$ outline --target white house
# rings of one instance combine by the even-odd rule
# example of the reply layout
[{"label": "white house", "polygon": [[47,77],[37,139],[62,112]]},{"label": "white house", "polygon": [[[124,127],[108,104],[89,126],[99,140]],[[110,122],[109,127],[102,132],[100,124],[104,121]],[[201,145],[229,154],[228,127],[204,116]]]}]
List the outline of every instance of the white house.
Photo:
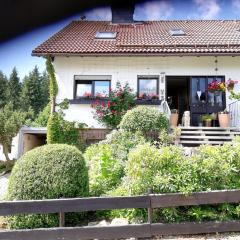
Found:
[{"label": "white house", "polygon": [[[138,101],[138,103],[159,106],[161,100],[167,100],[171,108],[178,109],[180,114],[189,109],[191,113],[191,124],[195,126],[199,124],[200,116],[207,113],[214,113],[229,108],[230,101],[228,92],[220,92],[216,94],[208,91],[208,84],[214,81],[223,82],[230,80],[240,80],[240,20],[190,20],[134,22],[129,15],[126,21],[121,21],[113,16],[113,22],[80,20],[72,22],[49,39],[33,50],[32,55],[44,57],[48,54],[52,57],[56,73],[59,90],[57,101],[59,102],[66,98],[70,100],[70,106],[66,113],[66,119],[84,122],[90,127],[100,127],[98,123],[94,120],[91,105],[92,100],[86,97],[89,93],[93,97],[100,93],[108,94],[110,87],[114,88],[118,80],[123,83],[128,82],[138,95],[143,94],[155,94],[159,96],[159,101]],[[230,105],[234,119],[238,119],[238,102]],[[237,83],[235,90],[240,89]]]}]

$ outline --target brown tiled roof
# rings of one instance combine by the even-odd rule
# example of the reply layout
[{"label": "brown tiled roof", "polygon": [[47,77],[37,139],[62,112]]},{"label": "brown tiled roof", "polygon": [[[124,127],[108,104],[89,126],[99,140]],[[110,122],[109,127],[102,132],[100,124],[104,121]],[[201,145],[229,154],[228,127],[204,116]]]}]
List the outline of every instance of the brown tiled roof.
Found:
[{"label": "brown tiled roof", "polygon": [[[178,55],[191,54],[197,55],[202,54],[240,54],[240,21],[228,20],[223,21],[215,20],[190,20],[186,21],[183,20],[179,21],[152,21],[129,25],[117,25],[110,22],[102,21],[73,21],[68,25],[49,39],[33,50],[32,54],[41,56],[46,54],[57,55],[83,55],[94,54],[98,55],[111,54],[170,54]],[[117,38],[108,40],[104,39],[96,39],[95,36],[98,31],[117,32]],[[174,28],[180,28],[187,34],[184,36],[171,36],[169,30]]]}]

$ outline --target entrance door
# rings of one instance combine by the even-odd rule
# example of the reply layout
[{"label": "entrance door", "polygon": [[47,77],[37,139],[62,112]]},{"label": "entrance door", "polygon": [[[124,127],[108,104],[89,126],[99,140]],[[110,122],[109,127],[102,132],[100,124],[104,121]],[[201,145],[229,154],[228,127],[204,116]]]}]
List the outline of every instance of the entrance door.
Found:
[{"label": "entrance door", "polygon": [[196,76],[190,78],[190,101],[191,121],[191,125],[196,126],[198,126],[201,121],[201,116],[205,114],[218,113],[219,111],[223,111],[226,107],[226,101],[225,92],[212,92],[208,91],[208,84],[216,80],[219,82],[224,82],[225,80],[223,76],[217,77],[217,78],[212,76],[210,77],[200,76],[194,77]]},{"label": "entrance door", "polygon": [[181,123],[182,118],[184,111],[189,111],[189,85],[190,77],[184,76],[168,76],[166,77],[167,89],[167,98],[168,104],[171,110],[173,109],[177,109],[179,113],[179,123]]}]

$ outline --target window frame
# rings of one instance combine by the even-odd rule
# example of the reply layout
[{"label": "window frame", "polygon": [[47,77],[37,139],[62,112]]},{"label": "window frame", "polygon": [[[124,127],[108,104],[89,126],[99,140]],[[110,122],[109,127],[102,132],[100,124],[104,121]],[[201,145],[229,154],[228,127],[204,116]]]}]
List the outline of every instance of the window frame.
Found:
[{"label": "window frame", "polygon": [[160,96],[159,95],[159,76],[154,76],[156,75],[152,76],[143,76],[141,75],[137,77],[137,98],[139,98],[140,82],[142,80],[156,80],[156,86],[157,90],[156,95]]},{"label": "window frame", "polygon": [[82,96],[81,97],[77,97],[77,85],[82,83],[83,84],[87,84],[91,83],[91,94],[92,94],[91,98],[96,98],[95,93],[95,82],[99,82],[103,81],[105,82],[109,82],[109,92],[110,94],[111,86],[111,80],[109,79],[103,80],[105,79],[97,79],[97,75],[95,80],[87,79],[86,80],[82,79],[76,79],[76,74],[74,77],[74,85],[73,98],[74,100],[81,99],[86,99],[86,97]]},{"label": "window frame", "polygon": [[[112,39],[116,39],[117,35],[117,32],[111,31],[97,31],[95,35],[95,39],[101,39],[99,40],[103,39],[107,39],[111,40]],[[107,34],[111,34],[113,35],[111,36],[106,36]],[[105,36],[102,36],[100,35],[103,34],[103,35],[106,34]]]}]

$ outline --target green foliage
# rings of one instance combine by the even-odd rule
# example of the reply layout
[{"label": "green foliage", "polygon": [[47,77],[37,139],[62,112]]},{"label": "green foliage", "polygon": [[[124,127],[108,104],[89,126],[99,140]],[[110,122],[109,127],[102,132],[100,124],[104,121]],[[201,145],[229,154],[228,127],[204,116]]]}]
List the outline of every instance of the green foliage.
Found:
[{"label": "green foliage", "polygon": [[144,133],[148,132],[149,131],[156,131],[167,130],[169,125],[168,120],[164,114],[162,113],[157,109],[152,107],[143,106],[139,106],[129,111],[123,116],[123,118],[119,126],[123,129],[129,131],[133,132],[140,131]]},{"label": "green foliage", "polygon": [[46,71],[44,71],[41,76],[40,78],[41,80],[41,93],[42,97],[41,102],[42,100],[42,105],[45,106],[49,103],[50,98],[49,93],[49,83],[50,85],[49,77]]},{"label": "green foliage", "polygon": [[[50,105],[49,107],[46,111],[50,111],[49,112],[48,116],[48,112],[43,116],[44,124],[46,119],[47,121],[47,143],[50,144],[59,143],[63,143],[76,146],[77,147],[81,150],[85,150],[85,145],[82,139],[80,138],[79,129],[86,127],[87,125],[83,123],[73,122],[68,121],[64,119],[64,114],[63,110],[68,108],[69,102],[67,99],[63,99],[65,100],[57,105],[59,108],[57,112],[53,112],[51,115],[50,110]],[[48,119],[45,118],[48,117]]]},{"label": "green foliage", "polygon": [[42,76],[40,74],[36,65],[32,72],[28,73],[30,74],[24,78],[23,83],[21,95],[21,108],[26,111],[30,108],[33,110],[35,117],[47,104],[49,99],[48,95],[48,91],[46,91],[46,87],[48,80],[46,74]]},{"label": "green foliage", "polygon": [[[180,147],[172,146],[166,146],[159,149],[147,143],[139,146],[130,152],[125,171],[126,175],[118,189],[112,191],[112,195],[133,195],[146,194],[148,188],[153,188],[155,193],[182,192],[186,194],[199,191],[206,191],[226,189],[240,189],[240,180],[239,176],[240,168],[240,145],[237,141],[232,144],[226,144],[222,146],[201,146],[193,157],[186,157]],[[159,209],[155,211],[155,220],[171,222],[185,221],[223,220],[235,219],[239,217],[239,204],[221,204],[216,206],[212,206],[184,207]],[[130,220],[134,221],[145,220],[140,217],[144,215],[144,211],[136,211],[132,210],[129,214]],[[114,216],[122,215],[122,211],[114,211]]]},{"label": "green foliage", "polygon": [[14,109],[18,109],[20,106],[20,101],[21,85],[16,68],[17,67],[14,67],[10,76],[8,83],[8,102],[11,102],[13,105]]},{"label": "green foliage", "polygon": [[105,101],[97,100],[96,103],[92,105],[95,109],[95,113],[94,117],[98,120],[98,122],[105,124],[106,126],[114,129],[118,126],[124,114],[135,105],[135,99],[134,101],[135,96],[127,83],[123,88],[119,82],[117,82],[116,89],[112,91],[110,91],[109,97],[107,103],[103,102]]},{"label": "green foliage", "polygon": [[86,151],[85,156],[89,169],[90,186],[91,196],[100,196],[120,183],[120,180],[123,175],[123,167],[121,163],[114,156],[110,145],[106,144],[101,144],[97,145],[93,145],[89,147]]},{"label": "green foliage", "polygon": [[7,103],[8,99],[7,93],[8,83],[7,77],[0,71],[0,108],[2,108]]},{"label": "green foliage", "polygon": [[64,120],[63,116],[61,114],[57,113],[53,113],[49,118],[47,126],[47,142],[48,144],[59,143],[65,143],[71,145],[77,145],[78,143],[79,133],[77,127],[75,127],[75,122],[71,122]]},{"label": "green foliage", "polygon": [[145,142],[144,138],[139,134],[134,134],[121,130],[117,131],[115,130],[108,135],[106,140],[88,147],[84,155],[89,168],[90,188],[92,196],[99,196],[105,194],[113,189],[121,183],[121,179],[124,175],[124,169],[128,155],[129,151],[135,147],[139,144]]},{"label": "green foliage", "polygon": [[13,104],[9,104],[4,107],[5,108],[0,109],[0,143],[3,147],[3,151],[7,160],[9,160],[8,154],[9,150],[11,147],[13,137],[15,137],[19,131],[19,130],[23,124],[26,118],[27,114],[21,111],[19,111],[13,110]]},{"label": "green foliage", "polygon": [[13,160],[12,160],[7,163],[5,162],[7,161],[1,161],[0,159],[0,177],[2,173],[4,176],[4,174],[11,171],[16,161],[15,159]]},{"label": "green foliage", "polygon": [[166,130],[165,129],[160,132],[159,137],[157,142],[154,142],[156,146],[165,146],[172,145],[174,142],[175,141],[180,138],[181,133],[181,129],[179,128],[175,128],[170,132]]},{"label": "green foliage", "polygon": [[31,126],[36,127],[47,127],[47,123],[50,116],[50,105],[48,105],[50,104],[46,105],[46,107],[39,113],[34,121],[35,122],[30,123]]},{"label": "green foliage", "polygon": [[[63,198],[86,197],[88,196],[88,174],[85,162],[81,152],[77,148],[63,144],[56,144],[52,145],[46,145],[35,149],[28,152],[17,161],[12,171],[9,181],[7,196],[7,200],[54,199]],[[37,215],[19,215],[8,218],[9,227],[17,229],[24,228],[54,227],[58,227],[58,218],[57,214],[41,214]],[[71,224],[72,218],[72,214],[66,214],[66,222]]]},{"label": "green foliage", "polygon": [[49,89],[50,97],[51,100],[55,98],[58,92],[58,87],[56,79],[54,67],[52,63],[51,57],[49,56],[47,56],[46,61],[46,67],[50,80],[49,85],[50,83],[49,87],[50,85]]}]

